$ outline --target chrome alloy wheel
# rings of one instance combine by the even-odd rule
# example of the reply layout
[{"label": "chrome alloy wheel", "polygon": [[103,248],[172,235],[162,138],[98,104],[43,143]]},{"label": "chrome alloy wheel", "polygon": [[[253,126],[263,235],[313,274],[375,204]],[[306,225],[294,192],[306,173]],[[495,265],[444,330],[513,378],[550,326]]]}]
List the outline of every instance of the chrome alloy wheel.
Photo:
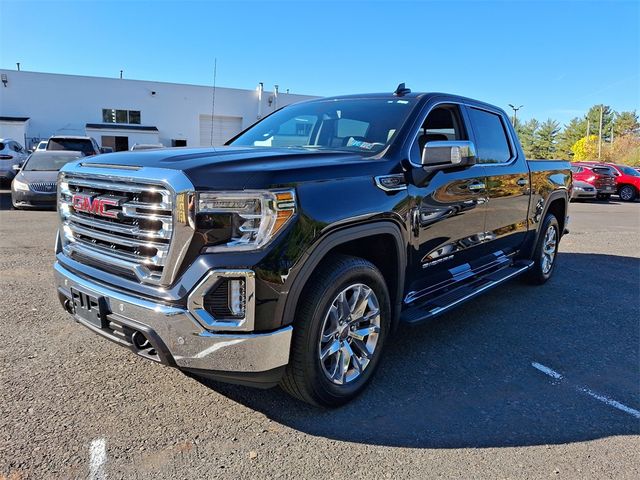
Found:
[{"label": "chrome alloy wheel", "polygon": [[374,291],[364,284],[354,284],[341,291],[334,299],[325,317],[321,331],[321,338],[319,344],[319,357],[323,372],[332,383],[343,385],[353,381],[361,375],[367,367],[373,357],[378,341],[381,322],[379,303]]},{"label": "chrome alloy wheel", "polygon": [[545,234],[542,247],[542,272],[546,275],[551,271],[556,254],[557,244],[557,229],[555,225],[550,225]]}]

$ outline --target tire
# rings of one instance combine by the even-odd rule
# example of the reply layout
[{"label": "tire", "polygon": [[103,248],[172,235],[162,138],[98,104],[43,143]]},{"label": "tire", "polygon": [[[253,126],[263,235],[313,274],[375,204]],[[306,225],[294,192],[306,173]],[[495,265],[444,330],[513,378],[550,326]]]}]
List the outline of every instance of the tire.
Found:
[{"label": "tire", "polygon": [[633,186],[629,185],[625,185],[620,188],[619,192],[619,196],[622,201],[624,201],[631,202],[635,200],[637,196],[637,192],[635,188]]},{"label": "tire", "polygon": [[[555,216],[551,213],[547,213],[542,224],[539,237],[537,241],[532,259],[534,263],[533,267],[526,273],[526,280],[530,283],[538,285],[544,284],[553,275],[557,261],[557,254],[560,238],[560,231],[558,222]],[[546,262],[550,261],[550,265]]]},{"label": "tire", "polygon": [[[361,258],[343,255],[333,255],[324,260],[322,265],[313,273],[300,298],[294,325],[290,360],[280,385],[285,391],[304,402],[323,407],[337,407],[350,401],[363,391],[371,379],[379,363],[390,329],[391,310],[388,290],[382,273],[371,263]],[[338,325],[340,319],[346,320],[343,326]],[[376,304],[379,313],[375,316]],[[339,368],[345,363],[346,369]],[[346,307],[350,307],[348,316]]]}]

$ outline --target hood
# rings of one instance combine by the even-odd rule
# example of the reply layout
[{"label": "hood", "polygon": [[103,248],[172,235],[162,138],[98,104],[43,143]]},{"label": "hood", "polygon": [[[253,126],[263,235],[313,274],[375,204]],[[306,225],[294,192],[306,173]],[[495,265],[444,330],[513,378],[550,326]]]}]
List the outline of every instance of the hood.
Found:
[{"label": "hood", "polygon": [[197,189],[219,189],[268,188],[306,181],[336,179],[334,178],[368,175],[379,175],[378,170],[384,170],[385,161],[355,153],[323,150],[315,151],[298,148],[242,147],[212,147],[188,149],[182,148],[111,153],[96,156],[81,160],[82,165],[101,164],[175,169],[185,172]]},{"label": "hood", "polygon": [[20,181],[27,183],[42,182],[56,182],[58,173],[58,171],[21,171],[14,177]]}]

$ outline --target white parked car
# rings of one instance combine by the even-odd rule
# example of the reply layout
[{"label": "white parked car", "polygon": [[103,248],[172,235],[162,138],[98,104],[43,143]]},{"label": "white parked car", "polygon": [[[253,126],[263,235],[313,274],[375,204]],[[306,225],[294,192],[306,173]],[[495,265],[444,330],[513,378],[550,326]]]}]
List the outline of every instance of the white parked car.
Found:
[{"label": "white parked car", "polygon": [[0,181],[12,180],[16,172],[13,167],[15,165],[22,165],[30,153],[19,143],[12,139],[7,138],[5,139],[0,139]]},{"label": "white parked car", "polygon": [[48,142],[48,140],[44,140],[39,142],[36,148],[36,151],[41,151],[46,150]]}]

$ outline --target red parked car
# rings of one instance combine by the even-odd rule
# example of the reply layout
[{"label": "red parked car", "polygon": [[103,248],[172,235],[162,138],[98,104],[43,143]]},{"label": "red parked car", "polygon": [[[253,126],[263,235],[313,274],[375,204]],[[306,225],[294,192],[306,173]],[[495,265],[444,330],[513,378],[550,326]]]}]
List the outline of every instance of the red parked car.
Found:
[{"label": "red parked car", "polygon": [[571,168],[574,180],[586,182],[594,186],[597,192],[597,198],[603,200],[608,200],[612,194],[616,193],[616,186],[615,173],[612,169],[605,165],[601,165],[581,163],[579,164],[572,164]]},{"label": "red parked car", "polygon": [[640,196],[640,173],[634,168],[629,166],[616,164],[589,162],[582,162],[578,165],[588,168],[599,168],[603,167],[608,168],[612,171],[616,185],[616,192],[622,201],[633,201]]}]

